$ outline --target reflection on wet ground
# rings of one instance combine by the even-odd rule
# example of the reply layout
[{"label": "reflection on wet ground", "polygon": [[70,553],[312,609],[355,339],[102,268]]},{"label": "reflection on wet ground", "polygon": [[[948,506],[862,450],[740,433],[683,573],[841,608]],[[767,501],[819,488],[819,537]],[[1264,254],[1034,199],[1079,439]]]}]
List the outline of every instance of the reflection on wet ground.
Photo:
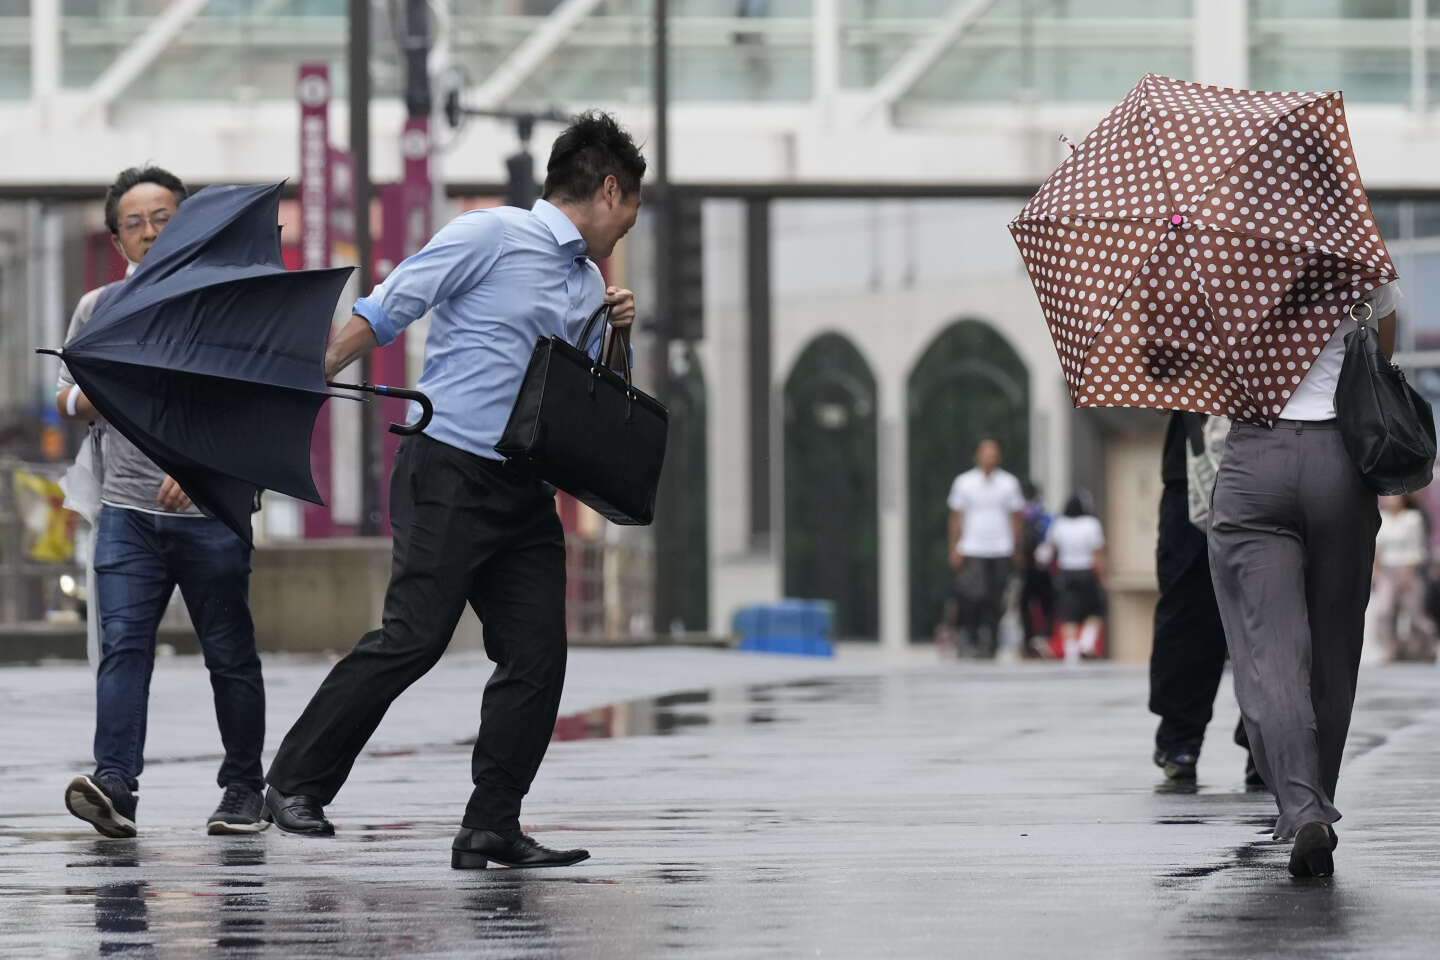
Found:
[{"label": "reflection on wet ground", "polygon": [[[1273,802],[1243,787],[1243,753],[1218,736],[1202,757],[1198,783],[1176,790],[1149,764],[1143,671],[955,668],[703,687],[566,714],[527,807],[526,826],[543,839],[591,848],[595,860],[563,870],[455,872],[446,851],[467,792],[468,744],[421,730],[408,747],[396,737],[366,755],[331,811],[340,833],[330,840],[286,836],[206,837],[200,824],[213,799],[211,761],[177,760],[145,775],[138,840],[100,840],[56,811],[58,769],[20,762],[0,810],[0,956],[273,957],[976,957],[1430,957],[1440,939],[1440,839],[1431,823],[1440,765],[1432,746],[1440,729],[1432,671],[1367,671],[1341,791],[1339,874],[1329,881],[1293,882],[1283,870],[1289,847],[1269,841]],[[1234,710],[1222,703],[1217,730]]]},{"label": "reflection on wet ground", "polygon": [[[734,726],[776,723],[777,713],[767,707],[775,698],[770,685],[758,685],[733,691],[694,690],[628,701],[560,717],[556,725],[553,740],[564,741],[639,736],[662,736],[714,725]],[[788,684],[798,691],[813,686],[808,684]]]}]

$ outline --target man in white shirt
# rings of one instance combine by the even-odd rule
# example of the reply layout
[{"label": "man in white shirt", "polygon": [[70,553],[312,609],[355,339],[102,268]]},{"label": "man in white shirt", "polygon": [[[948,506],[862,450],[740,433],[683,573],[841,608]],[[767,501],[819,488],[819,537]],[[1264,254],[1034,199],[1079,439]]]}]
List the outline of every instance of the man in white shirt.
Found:
[{"label": "man in white shirt", "polygon": [[978,445],[975,456],[976,467],[956,477],[949,493],[949,562],[956,575],[954,610],[957,622],[961,623],[971,649],[977,656],[994,657],[998,644],[998,624],[1003,613],[1004,597],[1021,539],[1024,499],[1018,479],[1000,467],[1002,453],[998,442],[987,438]]}]

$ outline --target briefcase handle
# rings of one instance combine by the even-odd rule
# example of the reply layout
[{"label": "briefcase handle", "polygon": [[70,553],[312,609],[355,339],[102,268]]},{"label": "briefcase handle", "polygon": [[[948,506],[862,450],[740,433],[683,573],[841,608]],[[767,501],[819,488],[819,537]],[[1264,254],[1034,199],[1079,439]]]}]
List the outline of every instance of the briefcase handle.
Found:
[{"label": "briefcase handle", "polygon": [[[596,323],[603,316],[608,324],[610,304],[602,303],[589,317],[575,346],[588,356],[587,345]],[[630,352],[622,347],[622,355],[624,359],[624,372],[626,404],[625,422],[630,422],[632,418],[634,393],[633,384],[633,375]],[[595,391],[595,385],[605,364],[606,345],[603,340],[596,357],[592,358],[590,373],[589,393],[593,398]],[[618,331],[611,327],[612,335],[618,336]]]},{"label": "briefcase handle", "polygon": [[580,350],[588,355],[587,344],[597,321],[603,316],[608,324],[608,315],[610,308],[610,304],[602,302],[588,318],[577,341],[574,345]]}]

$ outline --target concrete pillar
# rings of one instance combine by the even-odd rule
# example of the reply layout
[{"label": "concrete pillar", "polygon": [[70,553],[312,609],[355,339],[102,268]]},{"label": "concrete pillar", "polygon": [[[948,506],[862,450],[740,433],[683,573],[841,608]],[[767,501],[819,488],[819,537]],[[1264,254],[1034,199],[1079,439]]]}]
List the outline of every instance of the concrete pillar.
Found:
[{"label": "concrete pillar", "polygon": [[1203,83],[1240,88],[1248,87],[1248,0],[1206,0],[1194,4],[1193,80]]},{"label": "concrete pillar", "polygon": [[908,557],[908,460],[905,376],[880,369],[877,373],[878,385],[878,421],[877,442],[879,501],[879,584],[880,640],[882,648],[888,651],[901,652],[908,648],[911,638]]},{"label": "concrete pillar", "polygon": [[53,115],[55,101],[60,91],[61,59],[60,27],[61,21],[61,0],[31,0],[31,51],[30,55],[31,99],[41,124],[48,126]]},{"label": "concrete pillar", "polygon": [[814,0],[812,21],[813,35],[813,98],[822,126],[827,126],[831,123],[834,101],[840,87],[839,0]]}]

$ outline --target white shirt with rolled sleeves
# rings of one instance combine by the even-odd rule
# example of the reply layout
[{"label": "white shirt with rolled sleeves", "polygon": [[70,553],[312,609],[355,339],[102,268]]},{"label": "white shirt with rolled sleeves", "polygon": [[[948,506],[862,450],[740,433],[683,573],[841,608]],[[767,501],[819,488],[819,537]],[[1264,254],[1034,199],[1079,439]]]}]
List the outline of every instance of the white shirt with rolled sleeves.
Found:
[{"label": "white shirt with rolled sleeves", "polygon": [[[1278,417],[1283,420],[1312,422],[1332,420],[1336,417],[1334,398],[1344,358],[1346,334],[1355,330],[1355,324],[1347,314],[1291,396]],[[1372,323],[1395,311],[1399,300],[1399,292],[1392,281],[1372,291],[1362,302],[1368,302],[1373,310],[1370,319]],[[1364,316],[1363,309],[1357,308],[1360,316]]]},{"label": "white shirt with rolled sleeves", "polygon": [[956,477],[947,499],[950,509],[963,514],[963,526],[956,552],[963,557],[985,558],[1012,556],[1016,548],[1011,515],[1024,508],[1024,497],[1018,480],[1010,473],[998,468],[987,475],[977,467]]}]

